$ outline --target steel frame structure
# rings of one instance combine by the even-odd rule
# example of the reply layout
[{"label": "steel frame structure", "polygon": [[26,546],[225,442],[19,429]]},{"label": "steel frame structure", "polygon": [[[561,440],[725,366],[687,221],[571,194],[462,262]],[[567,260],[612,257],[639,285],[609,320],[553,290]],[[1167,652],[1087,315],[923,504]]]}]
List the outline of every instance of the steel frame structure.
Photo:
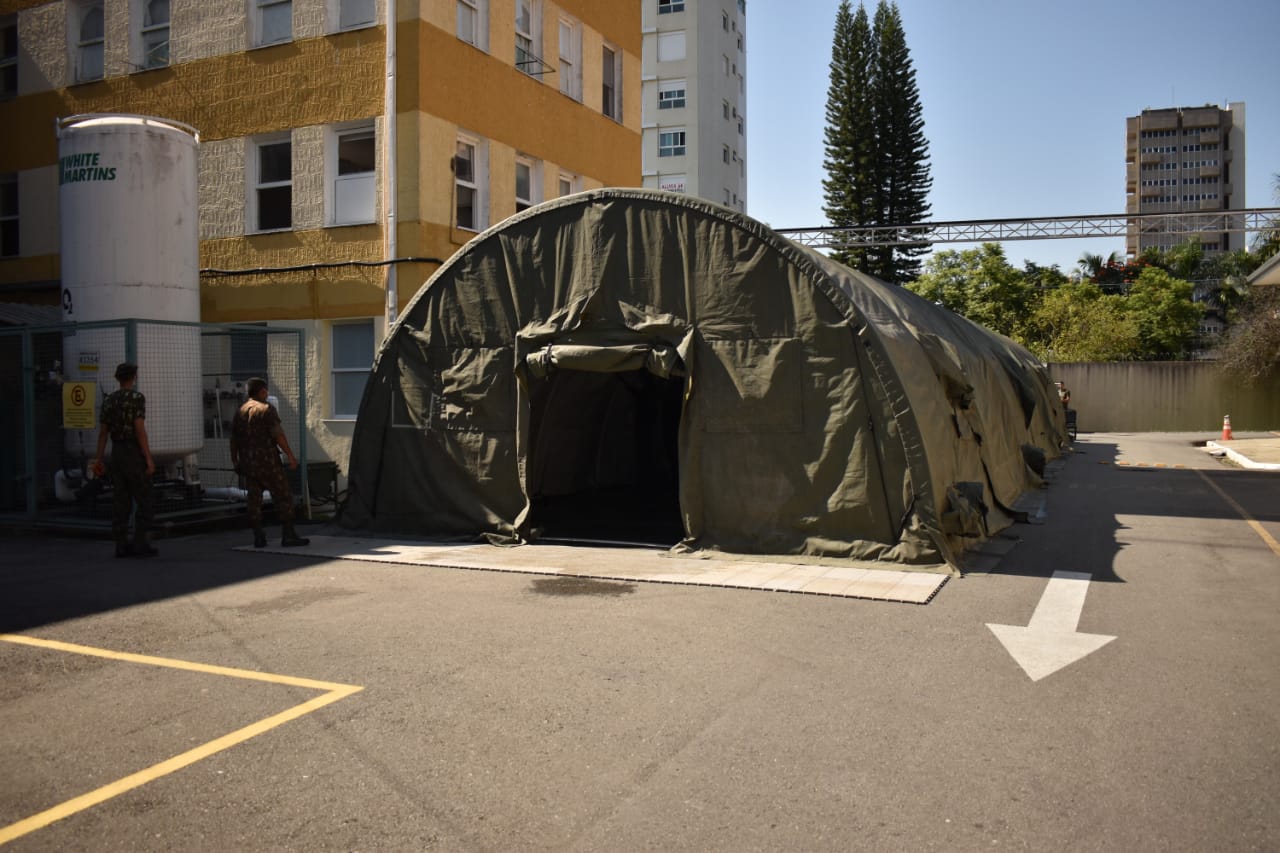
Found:
[{"label": "steel frame structure", "polygon": [[1134,237],[1138,234],[1194,234],[1208,232],[1256,232],[1280,226],[1280,207],[1233,210],[1146,214],[1119,214],[917,223],[913,225],[774,229],[779,233],[802,245],[814,248],[841,248],[856,246],[923,245],[946,243],[1109,237]]}]

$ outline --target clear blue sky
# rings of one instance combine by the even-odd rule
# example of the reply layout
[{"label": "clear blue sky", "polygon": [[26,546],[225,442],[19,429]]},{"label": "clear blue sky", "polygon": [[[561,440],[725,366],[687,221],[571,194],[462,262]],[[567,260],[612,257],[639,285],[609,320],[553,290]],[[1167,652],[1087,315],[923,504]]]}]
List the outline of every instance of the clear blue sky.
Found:
[{"label": "clear blue sky", "polygon": [[[1280,0],[1071,0],[898,0],[921,96],[933,180],[931,221],[1123,213],[1125,206],[1124,119],[1146,108],[1246,102],[1247,207],[1280,207],[1273,193],[1273,175],[1280,171]],[[825,226],[822,209],[823,139],[832,32],[839,0],[747,0],[748,213],[776,228]],[[1124,252],[1123,238],[1006,242],[1010,262],[1056,263],[1068,272],[1082,253]]]}]

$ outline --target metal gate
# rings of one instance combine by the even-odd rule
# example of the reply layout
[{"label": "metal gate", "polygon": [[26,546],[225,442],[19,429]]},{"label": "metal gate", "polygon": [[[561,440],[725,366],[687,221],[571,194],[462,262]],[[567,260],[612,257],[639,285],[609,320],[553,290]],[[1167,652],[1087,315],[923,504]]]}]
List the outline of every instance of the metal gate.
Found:
[{"label": "metal gate", "polygon": [[[95,455],[100,401],[117,387],[113,372],[119,361],[139,364],[137,387],[147,398],[147,424],[156,460],[156,526],[180,520],[244,511],[245,493],[230,461],[229,434],[231,419],[247,397],[245,381],[254,375],[266,379],[289,441],[301,463],[294,474],[295,498],[307,495],[305,339],[303,330],[250,324],[203,324],[131,319],[101,322],[0,328],[0,519],[98,528],[110,521],[110,483],[92,478],[88,469]],[[157,452],[157,438],[182,452]],[[304,501],[303,514],[309,516],[309,501]]]}]

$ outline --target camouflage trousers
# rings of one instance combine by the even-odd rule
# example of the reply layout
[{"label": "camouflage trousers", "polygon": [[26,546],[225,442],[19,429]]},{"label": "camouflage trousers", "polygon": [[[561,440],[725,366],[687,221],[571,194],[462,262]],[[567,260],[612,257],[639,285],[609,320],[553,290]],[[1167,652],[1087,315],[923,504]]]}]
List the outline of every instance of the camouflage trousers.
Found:
[{"label": "camouflage trousers", "polygon": [[146,462],[138,445],[131,440],[117,443],[113,442],[108,468],[113,487],[112,530],[114,540],[118,545],[128,542],[129,519],[135,501],[137,508],[134,524],[135,539],[150,529],[153,520],[154,508],[152,478],[146,472]]},{"label": "camouflage trousers", "polygon": [[247,514],[253,528],[260,528],[263,523],[262,510],[264,489],[270,492],[277,519],[284,525],[292,524],[294,517],[294,506],[291,494],[291,490],[284,467],[277,460],[270,460],[246,472],[245,479],[247,493]]}]

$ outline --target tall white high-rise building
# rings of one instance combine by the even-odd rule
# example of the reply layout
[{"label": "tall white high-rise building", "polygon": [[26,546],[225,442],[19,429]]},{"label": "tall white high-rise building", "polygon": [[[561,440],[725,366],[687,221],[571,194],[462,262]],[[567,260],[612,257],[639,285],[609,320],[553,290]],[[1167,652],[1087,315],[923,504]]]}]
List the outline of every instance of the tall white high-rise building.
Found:
[{"label": "tall white high-rise building", "polygon": [[642,173],[644,186],[689,193],[745,212],[746,206],[746,0],[643,0],[642,112]]}]

